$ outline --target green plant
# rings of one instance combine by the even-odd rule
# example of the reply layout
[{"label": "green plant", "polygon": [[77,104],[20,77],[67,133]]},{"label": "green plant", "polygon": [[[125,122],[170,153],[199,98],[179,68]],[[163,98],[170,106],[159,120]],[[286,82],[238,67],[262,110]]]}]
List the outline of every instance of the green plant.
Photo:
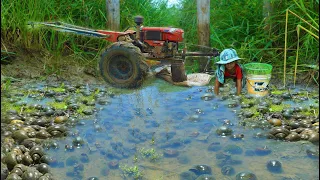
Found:
[{"label": "green plant", "polygon": [[134,165],[136,166],[130,167],[126,165],[120,165],[120,169],[123,171],[123,175],[126,177],[133,177],[135,180],[140,179],[144,176],[143,175],[142,171],[140,171],[138,166]]},{"label": "green plant", "polygon": [[1,91],[8,91],[10,89],[11,85],[11,81],[12,80],[8,79],[3,83],[1,83]]},{"label": "green plant", "polygon": [[252,118],[253,118],[257,117],[261,115],[262,114],[258,111],[256,106],[251,106],[253,107],[242,109],[244,110],[240,110],[245,112],[252,113],[253,114]]},{"label": "green plant", "polygon": [[92,102],[95,101],[95,97],[99,92],[101,90],[97,89],[95,91],[88,96],[85,96],[81,94],[79,98],[80,100],[80,101],[84,102],[84,101],[88,102]]},{"label": "green plant", "polygon": [[245,104],[249,104],[254,105],[257,100],[253,98],[249,99],[243,96],[241,99],[241,103]]},{"label": "green plant", "polygon": [[274,104],[271,104],[270,109],[269,107],[270,112],[283,112],[281,111],[287,108],[292,107],[288,104],[282,104],[278,105]]},{"label": "green plant", "polygon": [[59,87],[55,88],[48,88],[48,89],[53,91],[56,92],[65,92],[65,90],[64,83],[62,83]]},{"label": "green plant", "polygon": [[16,55],[17,54],[13,52],[3,51],[1,49],[1,62],[8,62],[7,58],[8,60],[12,55]]},{"label": "green plant", "polygon": [[272,90],[271,93],[271,94],[276,95],[280,95],[287,91],[288,90],[282,90],[274,89],[276,90]]},{"label": "green plant", "polygon": [[154,162],[160,159],[162,155],[156,152],[156,150],[152,148],[150,149],[141,148],[139,151],[143,158],[147,158],[148,159],[152,162]]},{"label": "green plant", "polygon": [[[296,0],[294,0],[295,4],[303,11],[312,22],[310,23],[289,9],[290,8],[286,9],[286,15],[285,38],[284,42],[285,46],[284,55],[284,77],[283,75],[284,81],[284,86],[286,83],[286,58],[287,50],[288,24],[288,17],[289,13],[293,15],[302,21],[310,27],[310,30],[307,29],[303,26],[299,24],[296,27],[297,35],[297,39],[296,58],[295,62],[294,79],[294,85],[295,87],[297,69],[298,63],[299,54],[300,40],[300,29],[301,29],[308,33],[308,35],[310,35],[318,40],[319,40],[319,36],[312,32],[312,31],[316,31],[318,35],[319,31],[319,24],[316,22],[314,20],[308,13],[305,8],[303,3],[299,4]],[[314,27],[311,23],[315,24],[316,27]]]},{"label": "green plant", "polygon": [[3,101],[2,99],[1,104],[1,112],[7,112],[9,110],[14,110],[18,112],[22,111],[20,110],[25,106],[16,105],[8,101]]},{"label": "green plant", "polygon": [[151,140],[150,144],[153,145],[155,144],[155,136],[153,135],[151,139]]},{"label": "green plant", "polygon": [[139,158],[138,159],[138,154],[134,154],[133,161],[134,163],[138,162]]},{"label": "green plant", "polygon": [[66,110],[67,109],[67,105],[66,102],[48,102],[47,104],[51,106],[56,109],[62,110]]}]

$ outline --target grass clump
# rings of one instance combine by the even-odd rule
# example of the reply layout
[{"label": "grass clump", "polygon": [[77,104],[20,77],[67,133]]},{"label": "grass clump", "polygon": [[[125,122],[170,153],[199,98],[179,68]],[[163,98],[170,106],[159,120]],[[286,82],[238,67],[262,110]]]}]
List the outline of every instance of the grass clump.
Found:
[{"label": "grass clump", "polygon": [[154,162],[160,159],[162,155],[156,152],[157,151],[153,148],[149,149],[141,148],[139,151],[143,158],[147,158],[148,159],[152,162]]},{"label": "grass clump", "polygon": [[6,112],[10,110],[14,110],[18,112],[20,112],[22,107],[22,106],[14,104],[15,103],[11,103],[7,101],[1,101],[1,112]]},{"label": "grass clump", "polygon": [[299,113],[302,115],[309,116],[312,116],[317,117],[319,114],[319,109],[317,108],[311,108],[311,109],[307,111],[303,111]]},{"label": "grass clump", "polygon": [[243,113],[252,113],[253,114],[252,118],[258,117],[260,114],[260,112],[256,109],[258,108],[254,106],[252,107],[241,110]]},{"label": "grass clump", "polygon": [[22,112],[28,113],[32,113],[37,111],[37,109],[35,107],[29,106],[24,107],[24,106],[20,108],[24,108],[22,110]]},{"label": "grass clump", "polygon": [[282,112],[283,110],[292,107],[288,104],[282,104],[278,105],[274,104],[271,104],[270,109],[269,107],[270,112]]},{"label": "grass clump", "polygon": [[[79,100],[82,102],[91,102],[95,101],[96,98],[95,97],[100,91],[101,90],[97,89],[95,91],[88,96],[81,95],[79,96]],[[81,91],[77,90],[76,91],[77,94],[81,94]]]},{"label": "grass clump", "polygon": [[254,105],[256,101],[256,99],[254,98],[249,99],[244,97],[241,99],[241,103],[245,104]]},{"label": "grass clump", "polygon": [[270,94],[275,95],[279,95],[283,94],[286,90],[274,90],[270,92],[272,93]]},{"label": "grass clump", "polygon": [[59,87],[53,88],[48,88],[48,90],[51,90],[55,92],[65,92],[66,90],[65,91],[65,86],[63,82]]},{"label": "grass clump", "polygon": [[10,110],[14,110],[19,113],[17,114],[26,113],[33,113],[37,111],[37,109],[33,106],[29,106],[24,104],[20,105],[21,104],[14,103],[7,101],[2,101],[1,104],[1,112],[6,112]]},{"label": "grass clump", "polygon": [[5,92],[10,90],[11,88],[11,84],[12,84],[11,80],[7,79],[5,82],[1,82],[1,92],[5,91],[3,92]]},{"label": "grass clump", "polygon": [[49,88],[49,90],[51,90],[55,92],[65,92],[65,89],[63,88],[57,87],[59,88]]},{"label": "grass clump", "polygon": [[76,112],[81,115],[85,115],[84,111],[85,112],[86,111],[90,111],[93,109],[83,104],[81,104],[77,110]]},{"label": "grass clump", "polygon": [[123,175],[126,177],[131,177],[135,179],[135,180],[140,179],[144,176],[143,175],[142,171],[139,170],[139,167],[135,165],[136,166],[130,167],[126,165],[120,165],[120,169],[123,171]]},{"label": "grass clump", "polygon": [[54,108],[57,109],[62,110],[66,110],[67,109],[67,105],[66,102],[48,102],[48,106],[49,105]]}]

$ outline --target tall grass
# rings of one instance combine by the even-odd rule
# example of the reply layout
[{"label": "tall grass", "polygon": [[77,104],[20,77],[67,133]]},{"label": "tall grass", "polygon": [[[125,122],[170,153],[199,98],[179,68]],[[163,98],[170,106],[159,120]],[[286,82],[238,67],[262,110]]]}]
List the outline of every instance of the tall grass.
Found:
[{"label": "tall grass", "polygon": [[[215,47],[220,47],[220,49],[231,47],[237,49],[239,56],[246,58],[241,63],[253,62],[251,61],[270,63],[275,67],[279,67],[283,66],[285,22],[285,11],[288,8],[301,16],[301,18],[305,19],[315,27],[319,27],[318,23],[319,19],[319,1],[310,1],[290,0],[288,1],[270,1],[273,7],[273,11],[270,17],[271,27],[270,32],[266,33],[264,28],[266,24],[262,12],[263,1],[211,1],[211,45]],[[312,64],[318,63],[319,51],[319,41],[305,32],[301,34],[300,43],[300,55],[301,63]],[[294,61],[296,53],[297,37],[296,29],[297,23],[305,26],[307,24],[295,17],[290,17],[288,29],[288,66],[294,66]],[[192,0],[185,0],[192,3]]]},{"label": "tall grass", "polygon": [[102,0],[98,1],[79,1],[67,0],[63,1],[41,0],[14,0],[10,1],[1,1],[2,10],[1,13],[2,20],[1,27],[1,39],[8,44],[14,44],[24,48],[41,48],[46,49],[55,54],[78,54],[90,58],[95,57],[94,53],[89,53],[88,48],[98,50],[104,47],[107,43],[102,40],[89,38],[71,34],[67,34],[61,33],[48,29],[32,30],[27,28],[27,23],[30,21],[40,22],[57,21],[61,21],[86,27],[101,29],[105,29],[105,17],[101,16],[100,12],[105,12],[105,1]]},{"label": "tall grass", "polygon": [[[81,54],[86,54],[90,49],[94,51],[87,53],[92,55],[95,52],[99,51],[106,46],[107,42],[103,40],[90,38],[71,34],[64,34],[50,30],[33,30],[32,33],[27,28],[27,22],[30,21],[41,22],[56,21],[60,21],[80,26],[96,29],[107,29],[106,8],[105,0],[82,1],[64,0],[66,1],[43,0],[14,0],[10,1],[1,1],[2,10],[1,15],[2,20],[1,27],[1,38],[6,42],[16,44],[28,48],[31,46],[38,45],[43,48],[50,50],[51,52],[63,54],[63,52],[70,50],[72,53]],[[121,1],[121,28],[119,32],[130,26],[134,26],[134,15],[140,15],[144,16],[145,22],[144,24],[151,26],[175,25],[175,18],[172,18],[173,13],[170,14],[166,13],[167,1],[159,1],[155,2],[148,0],[142,0],[137,3],[136,1]]]}]

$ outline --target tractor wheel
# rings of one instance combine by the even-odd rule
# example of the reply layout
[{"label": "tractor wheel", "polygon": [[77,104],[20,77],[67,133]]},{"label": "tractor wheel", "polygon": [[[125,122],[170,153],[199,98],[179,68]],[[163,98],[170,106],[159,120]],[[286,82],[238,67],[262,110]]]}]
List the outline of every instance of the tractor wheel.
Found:
[{"label": "tractor wheel", "polygon": [[106,82],[107,82],[113,86],[121,88],[136,88],[140,86],[150,67],[146,64],[144,56],[141,54],[140,49],[136,47],[130,43],[126,43],[120,42],[122,43],[114,43],[102,54],[99,66],[101,74]]}]

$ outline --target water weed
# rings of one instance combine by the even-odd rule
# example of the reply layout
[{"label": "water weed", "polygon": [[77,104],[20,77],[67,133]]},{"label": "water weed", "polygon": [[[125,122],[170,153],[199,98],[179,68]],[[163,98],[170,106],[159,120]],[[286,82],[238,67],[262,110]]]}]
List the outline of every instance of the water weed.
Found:
[{"label": "water weed", "polygon": [[136,180],[141,179],[143,176],[143,174],[141,170],[139,170],[139,167],[135,165],[135,166],[130,167],[127,165],[120,165],[120,168],[123,172],[124,177],[131,177],[135,179]]},{"label": "water weed", "polygon": [[153,148],[149,149],[141,148],[139,151],[143,158],[149,159],[151,163],[152,162],[155,162],[161,158],[162,156],[161,154],[157,153],[155,149]]}]

